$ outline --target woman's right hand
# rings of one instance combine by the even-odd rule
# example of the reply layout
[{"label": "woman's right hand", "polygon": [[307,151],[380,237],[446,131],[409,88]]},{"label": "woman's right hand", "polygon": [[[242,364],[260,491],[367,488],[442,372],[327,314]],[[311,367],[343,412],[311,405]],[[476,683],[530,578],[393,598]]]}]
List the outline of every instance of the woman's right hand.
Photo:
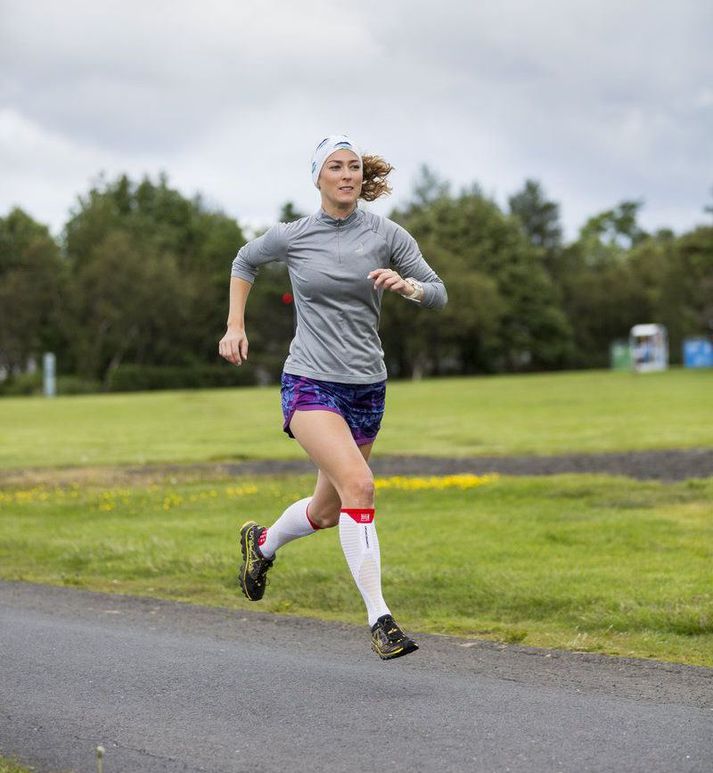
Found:
[{"label": "woman's right hand", "polygon": [[219,354],[228,361],[233,364],[238,366],[248,359],[248,340],[244,330],[240,328],[229,328],[219,343]]}]

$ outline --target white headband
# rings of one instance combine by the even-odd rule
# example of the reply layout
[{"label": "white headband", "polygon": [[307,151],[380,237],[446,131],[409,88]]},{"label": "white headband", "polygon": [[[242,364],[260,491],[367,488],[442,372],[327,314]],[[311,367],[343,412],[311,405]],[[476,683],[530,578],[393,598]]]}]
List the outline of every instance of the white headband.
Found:
[{"label": "white headband", "polygon": [[343,149],[351,151],[359,158],[360,167],[362,163],[362,154],[358,147],[345,135],[330,135],[320,142],[314,152],[312,159],[311,171],[314,185],[317,186],[318,179],[323,166],[327,158],[333,153],[338,150]]}]

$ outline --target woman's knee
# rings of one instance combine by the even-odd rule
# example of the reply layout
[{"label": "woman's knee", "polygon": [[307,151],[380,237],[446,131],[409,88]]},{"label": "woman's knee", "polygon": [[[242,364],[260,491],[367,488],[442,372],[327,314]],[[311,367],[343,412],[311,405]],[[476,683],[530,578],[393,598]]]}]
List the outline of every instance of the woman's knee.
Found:
[{"label": "woman's knee", "polygon": [[342,504],[346,506],[353,504],[357,506],[368,507],[373,506],[374,496],[375,492],[374,479],[370,469],[367,467],[355,474],[351,474],[343,481],[341,481],[341,492]]},{"label": "woman's knee", "polygon": [[350,475],[343,480],[336,481],[336,486],[330,486],[329,491],[325,491],[319,485],[309,506],[308,514],[311,521],[320,528],[329,528],[337,525],[342,507],[373,507],[375,489],[373,475],[368,467],[365,471]]}]

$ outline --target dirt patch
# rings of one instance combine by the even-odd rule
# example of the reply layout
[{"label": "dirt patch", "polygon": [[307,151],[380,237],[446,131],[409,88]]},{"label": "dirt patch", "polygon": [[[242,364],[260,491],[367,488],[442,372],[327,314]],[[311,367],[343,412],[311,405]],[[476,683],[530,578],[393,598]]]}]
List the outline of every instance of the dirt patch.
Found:
[{"label": "dirt patch", "polygon": [[[713,476],[713,449],[665,450],[594,454],[573,454],[550,456],[427,457],[423,456],[388,455],[372,457],[371,465],[376,475],[445,475],[463,473],[483,474],[492,473],[521,476],[573,473],[593,473],[624,476],[642,480],[676,481]],[[132,466],[52,468],[33,468],[0,471],[0,486],[65,485],[118,485],[139,482],[146,484],[178,481],[185,482],[230,478],[242,476],[310,474],[315,468],[308,460],[255,460],[236,462],[171,464]]]}]

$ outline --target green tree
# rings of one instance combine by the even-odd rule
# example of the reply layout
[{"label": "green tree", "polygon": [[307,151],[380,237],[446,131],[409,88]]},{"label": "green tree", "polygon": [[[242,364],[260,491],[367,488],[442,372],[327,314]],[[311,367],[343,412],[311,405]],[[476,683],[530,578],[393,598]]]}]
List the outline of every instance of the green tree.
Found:
[{"label": "green tree", "polygon": [[[646,233],[640,226],[638,222],[638,214],[644,202],[638,201],[623,201],[613,209],[602,212],[590,218],[581,229],[580,240],[595,246],[609,248],[608,255],[616,255],[632,247],[647,237]],[[596,262],[597,258],[605,253],[598,251],[591,256],[590,262]]]},{"label": "green tree", "polygon": [[[558,282],[562,304],[574,333],[575,354],[572,364],[579,367],[605,367],[608,363],[609,347],[612,341],[627,337],[631,326],[640,322],[653,321],[657,288],[660,282],[661,256],[648,235],[640,227],[637,220],[641,202],[624,201],[614,208],[590,217],[581,230],[577,240],[563,249]],[[634,250],[638,250],[639,260],[632,262],[630,256]]]},{"label": "green tree", "polygon": [[11,374],[23,372],[32,358],[38,359],[44,350],[57,348],[57,317],[64,277],[64,266],[61,259],[59,247],[45,226],[35,221],[21,209],[15,208],[4,218],[0,218],[0,367]]},{"label": "green tree", "polygon": [[559,205],[555,202],[547,200],[539,182],[528,178],[522,190],[508,198],[510,212],[520,220],[527,236],[532,244],[547,251],[558,249],[561,245],[562,231],[559,219]]},{"label": "green tree", "polygon": [[450,198],[451,187],[448,181],[444,180],[432,169],[426,164],[420,166],[417,178],[413,186],[412,201],[411,207],[425,207],[440,200]]},{"label": "green tree", "polygon": [[[208,210],[199,197],[189,199],[170,187],[164,175],[155,182],[147,177],[135,184],[125,175],[113,181],[99,180],[86,195],[79,198],[65,229],[64,242],[74,291],[64,319],[70,330],[76,371],[106,380],[119,362],[176,365],[217,362],[217,342],[224,330],[227,312],[230,263],[245,240],[238,224],[222,213]],[[141,303],[154,307],[145,310]]]},{"label": "green tree", "polygon": [[701,226],[677,239],[675,247],[675,271],[671,272],[669,289],[672,294],[676,294],[681,302],[682,335],[690,335],[713,334],[713,226]]},{"label": "green tree", "polygon": [[296,209],[294,203],[291,201],[287,201],[282,206],[279,213],[278,220],[280,222],[286,223],[296,221],[306,216]]},{"label": "green tree", "polygon": [[556,285],[562,270],[562,229],[560,223],[559,206],[556,202],[548,200],[539,182],[528,178],[521,190],[508,199],[510,214],[519,221],[529,241],[539,251],[541,262]]},{"label": "green tree", "polygon": [[186,357],[176,353],[176,339],[181,340],[181,331],[190,324],[191,288],[189,278],[179,270],[176,258],[169,253],[155,254],[121,230],[114,230],[95,246],[92,253],[76,272],[67,301],[65,321],[70,332],[71,350],[77,373],[83,377],[107,380],[114,369],[124,362],[140,364],[176,364]]},{"label": "green tree", "polygon": [[394,212],[393,217],[413,235],[446,284],[451,298],[447,313],[423,320],[433,338],[436,334],[442,359],[454,363],[459,372],[491,371],[560,367],[570,355],[571,329],[558,305],[556,291],[542,264],[541,252],[533,246],[523,232],[520,222],[506,215],[475,186],[457,196],[451,195],[446,186],[436,183],[432,174],[416,184],[418,192],[404,210]]}]

